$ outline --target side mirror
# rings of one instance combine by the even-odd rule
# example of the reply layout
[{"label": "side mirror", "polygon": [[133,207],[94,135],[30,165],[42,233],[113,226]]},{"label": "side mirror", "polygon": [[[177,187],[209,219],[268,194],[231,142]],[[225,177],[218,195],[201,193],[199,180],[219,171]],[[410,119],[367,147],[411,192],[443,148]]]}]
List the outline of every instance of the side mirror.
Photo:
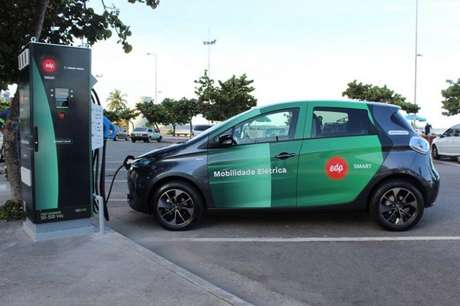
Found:
[{"label": "side mirror", "polygon": [[234,144],[235,142],[232,135],[230,134],[226,134],[219,136],[218,141],[220,145],[226,146],[230,146]]}]

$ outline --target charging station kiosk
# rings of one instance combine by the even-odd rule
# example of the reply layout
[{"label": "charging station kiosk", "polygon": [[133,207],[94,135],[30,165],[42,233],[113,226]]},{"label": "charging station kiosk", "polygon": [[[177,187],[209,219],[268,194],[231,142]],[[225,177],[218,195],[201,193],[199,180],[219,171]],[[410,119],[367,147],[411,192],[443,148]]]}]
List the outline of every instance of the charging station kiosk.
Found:
[{"label": "charging station kiosk", "polygon": [[92,202],[91,125],[91,50],[86,48],[30,42],[23,50],[18,58],[20,74],[20,81],[18,85],[20,109],[19,119],[20,137],[20,165],[22,194],[27,218],[24,224],[24,229],[33,239],[38,240],[65,235],[76,235],[95,231],[90,221]]}]

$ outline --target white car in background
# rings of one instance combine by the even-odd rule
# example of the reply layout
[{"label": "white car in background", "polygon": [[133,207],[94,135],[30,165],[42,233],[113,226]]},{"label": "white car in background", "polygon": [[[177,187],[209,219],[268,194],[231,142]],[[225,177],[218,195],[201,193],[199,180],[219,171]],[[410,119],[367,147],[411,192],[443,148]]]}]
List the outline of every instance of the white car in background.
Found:
[{"label": "white car in background", "polygon": [[447,130],[442,134],[434,139],[432,145],[432,154],[434,159],[439,159],[443,156],[456,157],[460,157],[460,123]]}]

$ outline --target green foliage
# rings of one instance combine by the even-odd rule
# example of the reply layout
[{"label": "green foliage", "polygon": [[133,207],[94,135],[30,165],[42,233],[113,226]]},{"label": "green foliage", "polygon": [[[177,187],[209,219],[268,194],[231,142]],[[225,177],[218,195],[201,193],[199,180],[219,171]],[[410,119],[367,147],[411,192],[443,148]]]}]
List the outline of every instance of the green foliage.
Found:
[{"label": "green foliage", "polygon": [[120,90],[116,89],[109,93],[109,96],[106,101],[107,103],[107,109],[110,111],[121,111],[127,109],[126,100],[126,94],[122,94]]},{"label": "green foliage", "polygon": [[162,124],[167,121],[168,116],[162,104],[155,104],[152,100],[150,101],[143,101],[136,104],[136,108],[143,117],[151,124],[158,128],[158,124]]},{"label": "green foliage", "polygon": [[417,113],[421,107],[413,103],[406,101],[406,98],[390,89],[385,85],[383,87],[377,86],[370,84],[364,84],[361,82],[358,83],[356,79],[352,82],[348,83],[347,88],[341,95],[346,96],[351,99],[355,99],[359,100],[368,101],[382,102],[397,105],[402,109],[409,113]]},{"label": "green foliage", "polygon": [[175,133],[175,125],[180,124],[191,123],[192,117],[198,114],[198,101],[195,99],[189,99],[184,97],[183,99],[177,100],[170,98],[166,98],[159,104],[154,104],[153,101],[144,101],[137,104],[136,107],[139,111],[149,123],[157,127],[158,127],[158,124],[169,125],[173,126],[173,136]]},{"label": "green foliage", "polygon": [[25,216],[23,209],[23,206],[18,202],[12,201],[8,201],[2,206],[0,206],[0,220],[12,221],[15,220],[22,220]]},{"label": "green foliage", "polygon": [[[102,12],[97,12],[90,6],[92,2],[88,0],[49,0],[42,30],[40,42],[71,44],[77,39],[84,37],[88,44],[92,45],[97,41],[109,39],[112,35],[112,31],[115,31],[118,37],[118,41],[122,46],[125,52],[130,52],[132,47],[127,40],[132,33],[129,26],[125,25],[119,17],[120,11],[114,5],[107,6],[102,0],[103,8]],[[2,15],[0,21],[0,88],[5,88],[7,84],[16,83],[18,78],[17,63],[17,57],[22,47],[34,37],[37,16],[40,10],[38,9],[43,0],[7,0],[1,2]],[[129,3],[142,3],[154,9],[159,5],[159,0],[128,0]]]},{"label": "green foliage", "polygon": [[254,81],[247,78],[246,73],[237,78],[234,74],[230,79],[223,81],[219,81],[217,86],[214,85],[214,81],[210,79],[206,70],[203,75],[196,81],[197,87],[195,88],[195,92],[198,97],[199,111],[206,119],[213,121],[221,121],[240,113],[256,105],[257,100],[251,93],[255,90],[251,85]]},{"label": "green foliage", "polygon": [[442,102],[442,107],[447,111],[442,113],[444,114],[442,115],[451,116],[459,114],[460,114],[460,80],[459,78],[456,82],[449,80],[445,81],[450,85],[447,88],[441,91],[442,95],[444,99]]}]

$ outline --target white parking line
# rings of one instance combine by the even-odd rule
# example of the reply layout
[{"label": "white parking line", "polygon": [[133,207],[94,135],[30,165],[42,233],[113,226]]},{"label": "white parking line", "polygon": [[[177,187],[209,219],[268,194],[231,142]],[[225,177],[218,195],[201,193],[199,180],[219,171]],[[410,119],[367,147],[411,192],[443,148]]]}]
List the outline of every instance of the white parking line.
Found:
[{"label": "white parking line", "polygon": [[226,237],[204,238],[168,238],[152,239],[156,242],[374,242],[397,241],[456,241],[460,240],[460,236],[398,236],[392,237],[385,236],[381,237],[295,237],[291,238],[273,237],[246,237],[248,238],[240,237],[230,238]]}]

